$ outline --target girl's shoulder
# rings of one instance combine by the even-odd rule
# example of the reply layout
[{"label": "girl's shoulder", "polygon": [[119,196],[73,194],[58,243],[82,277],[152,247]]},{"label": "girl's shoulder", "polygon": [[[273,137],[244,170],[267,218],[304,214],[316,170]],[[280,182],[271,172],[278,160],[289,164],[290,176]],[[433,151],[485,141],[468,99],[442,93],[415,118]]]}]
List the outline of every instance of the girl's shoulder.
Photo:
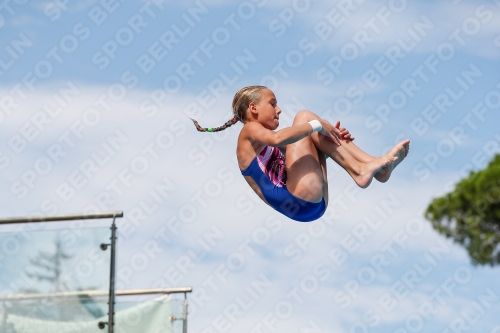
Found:
[{"label": "girl's shoulder", "polygon": [[242,132],[245,131],[252,131],[257,129],[261,129],[264,128],[260,123],[253,121],[252,122],[248,122],[244,124],[241,130]]},{"label": "girl's shoulder", "polygon": [[245,124],[240,131],[238,138],[238,149],[250,150],[254,151],[256,150],[260,150],[265,143],[260,140],[258,134],[262,129],[266,129],[260,124],[255,122],[250,122]]},{"label": "girl's shoulder", "polygon": [[252,141],[252,131],[253,125],[250,124],[252,123],[247,123],[243,125],[238,136],[238,146],[240,146],[251,141]]},{"label": "girl's shoulder", "polygon": [[238,138],[238,146],[252,146],[252,143],[256,143],[255,132],[259,130],[260,124],[258,124],[250,122],[251,123],[248,123],[244,124],[240,131]]},{"label": "girl's shoulder", "polygon": [[248,122],[246,123],[245,123],[240,132],[239,137],[240,138],[244,140],[257,141],[259,141],[259,137],[260,137],[262,132],[265,131],[269,131],[264,126],[257,122]]}]

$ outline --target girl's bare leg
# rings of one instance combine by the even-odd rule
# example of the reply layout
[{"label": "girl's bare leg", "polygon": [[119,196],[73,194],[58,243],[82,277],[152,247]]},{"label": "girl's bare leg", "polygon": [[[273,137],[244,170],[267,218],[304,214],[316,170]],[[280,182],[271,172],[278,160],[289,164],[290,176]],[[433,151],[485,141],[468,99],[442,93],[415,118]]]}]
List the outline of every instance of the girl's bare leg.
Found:
[{"label": "girl's bare leg", "polygon": [[[397,155],[400,150],[404,149],[401,145],[397,145],[384,156],[378,157],[366,162],[362,162],[355,158],[355,155],[362,159],[372,156],[362,154],[360,149],[353,148],[347,149],[344,144],[339,146],[330,139],[323,135],[318,133],[314,133],[309,137],[313,140],[307,146],[303,144],[299,144],[302,140],[295,143],[291,147],[287,146],[287,166],[289,155],[293,161],[299,161],[299,157],[304,154],[310,154],[310,144],[314,146],[320,151],[330,157],[349,173],[358,186],[364,188],[370,185],[374,175],[381,169],[393,163],[398,159]],[[296,115],[294,121],[294,125],[307,122],[314,119],[320,119],[317,115],[310,111],[303,110]],[[300,181],[305,178],[299,174],[296,180],[291,179],[290,184],[292,188],[296,181]],[[354,155],[350,152],[351,149],[354,153]]]},{"label": "girl's bare leg", "polygon": [[[358,186],[365,188],[370,184],[373,177],[380,169],[391,164],[398,160],[397,154],[405,150],[401,144],[397,145],[384,156],[375,158],[368,162],[360,162],[354,157],[344,145],[338,146],[330,139],[317,133],[313,133],[310,137],[301,140],[287,146],[286,151],[287,177],[287,186],[292,194],[309,201],[318,202],[323,195],[324,186],[320,191],[320,177],[324,182],[319,164],[318,150],[332,158],[349,173]],[[319,117],[310,111],[300,111],[296,116],[294,120],[294,125],[304,123],[314,119],[319,119]]]},{"label": "girl's bare leg", "polygon": [[[389,168],[394,163],[401,158],[398,156],[405,156],[403,143],[400,143],[394,146],[386,155],[379,157],[373,157],[371,161],[365,156],[354,149],[347,148],[347,144],[344,142],[339,146],[334,143],[331,139],[317,133],[313,133],[311,136],[317,148],[330,157],[349,173],[358,186],[365,188],[370,185],[372,179],[379,171],[385,167]],[[352,149],[355,151],[354,155],[350,153]],[[355,157],[357,157],[367,162],[360,161]]]},{"label": "girl's bare leg", "polygon": [[[340,148],[330,139],[315,132],[311,137],[318,149],[334,159],[337,163],[345,169],[359,186],[364,188],[370,184],[373,177],[381,182],[386,182],[391,175],[392,171],[406,156],[409,150],[410,140],[406,140],[402,141],[393,147],[386,155],[379,157],[372,156],[366,153],[357,146],[351,140],[342,140],[342,148]],[[374,174],[370,176],[368,180],[363,170],[366,170],[368,174],[372,172],[374,168],[377,168]],[[349,154],[353,158],[362,164],[357,164],[346,156]],[[310,116],[314,118],[318,116],[309,111],[303,111],[309,113]],[[335,153],[340,153],[341,158],[335,156]],[[383,166],[380,168],[381,162]],[[390,162],[386,163],[389,159]]]},{"label": "girl's bare leg", "polygon": [[[287,188],[292,194],[304,200],[317,203],[324,199],[328,204],[328,185],[326,167],[326,159],[325,154],[317,149],[310,136],[286,146],[286,159],[287,181],[286,179]],[[294,119],[294,125],[306,123],[307,121],[303,113],[299,112]]]}]

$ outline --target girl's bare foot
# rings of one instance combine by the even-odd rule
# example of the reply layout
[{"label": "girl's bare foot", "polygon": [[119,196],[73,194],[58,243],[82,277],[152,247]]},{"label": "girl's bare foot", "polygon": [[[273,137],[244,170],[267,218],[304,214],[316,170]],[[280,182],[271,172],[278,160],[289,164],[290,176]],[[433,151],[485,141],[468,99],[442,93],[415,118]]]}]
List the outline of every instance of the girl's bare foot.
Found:
[{"label": "girl's bare foot", "polygon": [[374,174],[384,167],[389,166],[398,157],[385,155],[367,163],[362,163],[362,168],[358,175],[352,176],[357,185],[362,188],[366,188],[370,185],[373,178]]},{"label": "girl's bare foot", "polygon": [[369,186],[374,176],[384,182],[388,180],[393,170],[406,156],[409,150],[409,140],[404,140],[393,147],[386,155],[379,157],[368,163],[362,163],[361,171],[357,174],[352,176],[358,186],[365,188]]},{"label": "girl's bare foot", "polygon": [[374,175],[374,178],[383,183],[387,181],[390,177],[392,173],[392,172],[399,163],[407,156],[409,152],[409,148],[410,140],[405,140],[401,142],[396,146],[402,146],[403,149],[400,148],[397,155],[398,159],[393,163],[389,165],[384,167]]},{"label": "girl's bare foot", "polygon": [[392,171],[392,168],[389,166],[385,166],[374,175],[374,178],[378,181],[384,183],[389,179]]}]

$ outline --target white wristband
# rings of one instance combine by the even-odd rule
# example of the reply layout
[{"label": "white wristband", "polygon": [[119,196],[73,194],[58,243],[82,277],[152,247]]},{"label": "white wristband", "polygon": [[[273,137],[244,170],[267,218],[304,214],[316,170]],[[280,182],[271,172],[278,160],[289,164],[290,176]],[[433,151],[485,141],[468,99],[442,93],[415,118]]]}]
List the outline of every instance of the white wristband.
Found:
[{"label": "white wristband", "polygon": [[312,127],[313,129],[313,132],[318,132],[322,130],[322,126],[319,120],[316,119],[308,122]]}]

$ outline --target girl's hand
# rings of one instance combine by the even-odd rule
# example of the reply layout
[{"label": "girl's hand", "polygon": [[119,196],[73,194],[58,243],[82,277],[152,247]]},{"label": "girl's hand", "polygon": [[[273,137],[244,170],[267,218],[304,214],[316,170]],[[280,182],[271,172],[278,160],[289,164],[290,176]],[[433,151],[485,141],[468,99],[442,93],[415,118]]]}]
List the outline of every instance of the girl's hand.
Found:
[{"label": "girl's hand", "polygon": [[341,140],[340,132],[339,128],[336,127],[331,124],[327,121],[323,119],[319,119],[320,122],[322,126],[322,130],[319,133],[328,137],[335,143],[338,145],[341,145],[340,139]]},{"label": "girl's hand", "polygon": [[339,131],[339,135],[341,139],[348,141],[352,141],[356,138],[352,137],[348,130],[344,128],[340,128],[340,121],[337,121],[336,125],[335,126]]}]

